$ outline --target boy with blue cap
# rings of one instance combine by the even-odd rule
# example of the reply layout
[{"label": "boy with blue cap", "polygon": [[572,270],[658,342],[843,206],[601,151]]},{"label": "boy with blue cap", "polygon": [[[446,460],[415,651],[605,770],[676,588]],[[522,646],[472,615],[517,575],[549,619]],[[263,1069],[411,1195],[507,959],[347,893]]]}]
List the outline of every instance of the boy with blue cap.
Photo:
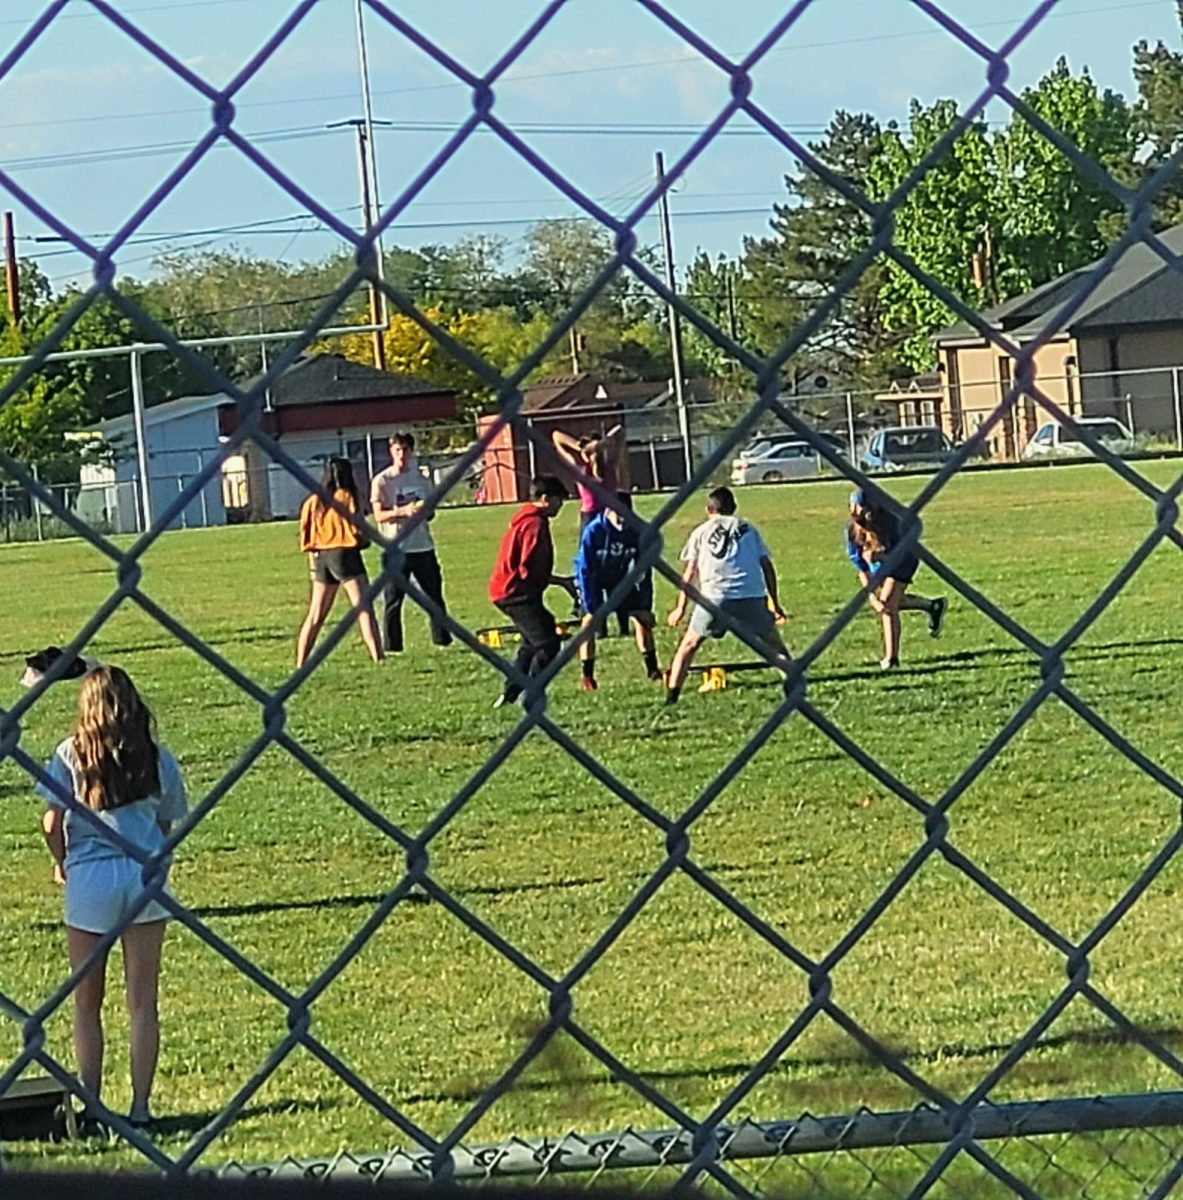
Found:
[{"label": "boy with blue cap", "polygon": [[941,635],[948,601],[942,597],[930,599],[907,592],[920,565],[919,556],[912,550],[908,550],[888,568],[885,562],[902,538],[896,516],[887,507],[872,505],[862,490],[854,490],[849,497],[850,518],[845,527],[846,553],[858,575],[860,585],[870,588],[868,599],[872,609],[880,616],[883,636],[883,657],[880,662],[881,671],[899,668],[900,614],[901,610],[917,610],[927,612],[930,636],[937,637]]}]

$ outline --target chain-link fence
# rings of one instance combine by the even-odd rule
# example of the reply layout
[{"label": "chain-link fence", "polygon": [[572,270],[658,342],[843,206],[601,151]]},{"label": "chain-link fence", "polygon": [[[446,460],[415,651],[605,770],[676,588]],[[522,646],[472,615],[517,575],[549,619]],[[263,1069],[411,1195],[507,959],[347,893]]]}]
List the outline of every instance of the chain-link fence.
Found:
[{"label": "chain-link fence", "polygon": [[[21,979],[0,979],[0,1017],[22,1044],[0,1072],[0,1095],[28,1073],[41,1071],[134,1149],[138,1162],[178,1176],[217,1159],[220,1139],[298,1047],[384,1121],[392,1151],[354,1145],[331,1157],[322,1144],[293,1146],[289,1162],[268,1168],[231,1164],[226,1171],[440,1181],[575,1172],[620,1183],[694,1184],[732,1194],[924,1195],[938,1187],[954,1195],[1168,1195],[1183,1172],[1179,1060],[1170,1031],[1135,1019],[1090,974],[1091,959],[1173,861],[1183,829],[1169,830],[1147,862],[1130,862],[1115,900],[1071,937],[953,841],[950,824],[964,795],[1053,698],[1103,739],[1120,765],[1179,801],[1183,783],[1110,722],[1068,678],[1064,661],[1158,546],[1183,546],[1176,524],[1181,481],[1160,488],[1122,459],[1036,377],[1035,358],[1130,245],[1139,240],[1177,271],[1182,266],[1150,229],[1148,204],[1167,172],[1133,194],[1032,111],[1007,85],[1007,62],[1054,6],[1043,0],[996,50],[985,46],[929,0],[916,3],[981,63],[983,91],[888,201],[876,204],[832,171],[760,105],[752,74],[809,5],[793,5],[744,59],[729,59],[655,0],[638,4],[725,77],[731,97],[663,177],[620,218],[590,199],[499,117],[496,85],[567,5],[551,0],[484,75],[474,74],[381,0],[365,0],[367,18],[402,36],[472,92],[472,109],[425,169],[403,185],[372,233],[360,237],[236,129],[235,101],[317,2],[303,0],[227,87],[218,89],[105,0],[92,7],[213,107],[207,133],[105,245],[86,240],[1,169],[0,185],[93,264],[95,283],[0,392],[5,403],[27,386],[90,304],[105,293],[148,339],[158,341],[237,405],[238,428],[156,504],[152,528],[121,549],[57,489],[40,485],[26,465],[0,454],[0,466],[36,508],[30,519],[60,522],[108,562],[117,583],[38,682],[0,717],[0,753],[32,779],[54,787],[75,820],[94,827],[143,868],[144,889],[131,908],[69,976],[26,1003]],[[450,468],[396,542],[337,505],[342,515],[384,550],[370,598],[392,579],[452,634],[470,660],[522,691],[524,712],[455,792],[415,830],[357,791],[287,727],[288,709],[317,688],[317,674],[356,618],[351,611],[303,665],[276,688],[265,687],[143,589],[143,560],[169,527],[223,486],[227,464],[250,452],[302,493],[320,488],[314,473],[260,426],[263,391],[311,343],[370,270],[372,244],[479,129],[489,133],[614,236],[615,256],[542,342],[505,378],[430,320],[410,297],[383,283],[393,308],[417,323],[497,393],[497,415]],[[619,604],[648,569],[686,591],[761,660],[785,671],[775,704],[702,788],[689,787],[673,814],[650,802],[550,713],[548,691],[588,635],[579,633],[543,671],[526,677],[431,599],[409,573],[401,543],[461,489],[504,429],[544,454],[549,441],[521,412],[523,383],[618,271],[629,271],[750,374],[755,399],[697,455],[694,470],[644,522],[588,475],[580,480],[639,534],[640,558],[601,606],[600,616]],[[1038,681],[945,785],[922,796],[813,700],[818,661],[866,604],[866,591],[851,595],[822,633],[787,665],[762,637],[683,580],[662,539],[672,520],[753,435],[782,425],[807,443],[822,464],[899,514],[902,537],[885,559],[888,571],[914,552],[980,619],[1038,666]],[[118,291],[119,249],[216,144],[227,144],[356,250],[360,266],[249,392],[221,376]],[[22,727],[51,686],[122,606],[134,606],[253,706],[263,726],[153,855],[120,838],[52,780],[22,742]],[[865,215],[874,233],[812,315],[770,358],[757,357],[682,301],[637,253],[637,224],[731,120],[742,115]],[[893,215],[959,135],[993,102],[1005,103],[1129,209],[1128,227],[1097,268],[1085,274],[1035,338],[1016,345],[924,272],[893,241]],[[49,1047],[46,1030],[94,963],[150,904],[160,904],[238,982],[280,1006],[287,1031],[177,1147],[110,1110]],[[904,508],[884,493],[835,442],[821,437],[779,394],[779,371],[874,262],[882,257],[923,284],[1009,363],[1009,380]],[[246,951],[164,887],[166,862],[218,813],[234,785],[268,752],[278,752],[325,787],[403,858],[398,878],[383,882],[370,913],[305,987],[291,988],[268,968],[262,950]],[[1141,541],[1058,638],[1048,642],[941,558],[923,538],[925,514],[958,474],[1030,399],[1147,504]],[[544,998],[546,1017],[528,1031],[507,1067],[468,1094],[463,1115],[435,1134],[347,1062],[318,1030],[315,1005],[413,893],[431,899],[471,941]],[[634,817],[656,856],[561,973],[549,969],[433,872],[432,850],[531,734],[540,737]],[[698,824],[790,717],[824,741],[828,755],[858,767],[912,822],[910,851],[870,904],[843,918],[845,929],[823,954],[810,954],[729,885],[727,873],[695,852]],[[581,1019],[578,987],[643,917],[660,890],[691,887],[703,907],[732,917],[804,990],[804,1000],[786,1000],[780,1033],[704,1106],[688,1109],[672,1079],[639,1068]],[[908,906],[907,892],[929,862],[939,862],[963,884],[983,913],[999,913],[1036,941],[1063,974],[1057,993],[996,1052],[992,1065],[954,1092],[848,1008],[835,981],[883,918]],[[481,1121],[561,1039],[661,1118],[653,1128],[569,1132],[562,1113],[537,1113],[536,1128],[491,1144],[473,1137]],[[740,1114],[786,1055],[823,1016],[847,1037],[867,1063],[920,1099],[912,1105],[842,1105],[836,1112]],[[995,1097],[1016,1066],[1038,1053],[1049,1030],[1070,1004],[1084,1005],[1118,1043],[1146,1053],[1164,1081],[1138,1095],[1102,1094],[1089,1077],[1058,1079],[1057,1092],[1016,1103]],[[59,18],[66,0],[53,0],[0,61],[2,78]],[[423,978],[415,986],[445,999],[447,979]],[[1151,956],[1124,964],[1133,973],[1158,970]],[[222,1054],[212,1033],[208,1057]]]}]

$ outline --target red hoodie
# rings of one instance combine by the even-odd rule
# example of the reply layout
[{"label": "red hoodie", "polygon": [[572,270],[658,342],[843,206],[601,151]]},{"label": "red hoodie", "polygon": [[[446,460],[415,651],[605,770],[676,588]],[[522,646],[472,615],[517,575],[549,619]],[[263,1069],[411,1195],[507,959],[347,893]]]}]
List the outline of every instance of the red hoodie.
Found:
[{"label": "red hoodie", "polygon": [[501,544],[499,554],[489,582],[489,598],[495,603],[518,598],[543,596],[553,572],[554,554],[549,517],[544,508],[528,502],[514,514]]}]

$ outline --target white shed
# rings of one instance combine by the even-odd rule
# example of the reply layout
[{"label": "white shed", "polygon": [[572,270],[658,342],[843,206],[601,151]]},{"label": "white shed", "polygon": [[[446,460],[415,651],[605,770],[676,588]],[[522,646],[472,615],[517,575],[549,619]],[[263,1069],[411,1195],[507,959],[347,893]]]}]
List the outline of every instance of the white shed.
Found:
[{"label": "white shed", "polygon": [[[224,393],[182,398],[146,408],[144,418],[152,519],[157,520],[220,448],[219,407],[234,403]],[[82,439],[102,439],[113,453],[113,463],[95,462],[82,466],[78,510],[86,520],[103,521],[114,532],[140,531],[140,485],[133,418],[130,414],[103,421],[82,432]],[[168,528],[188,528],[226,524],[222,477],[216,475],[170,522]]]}]

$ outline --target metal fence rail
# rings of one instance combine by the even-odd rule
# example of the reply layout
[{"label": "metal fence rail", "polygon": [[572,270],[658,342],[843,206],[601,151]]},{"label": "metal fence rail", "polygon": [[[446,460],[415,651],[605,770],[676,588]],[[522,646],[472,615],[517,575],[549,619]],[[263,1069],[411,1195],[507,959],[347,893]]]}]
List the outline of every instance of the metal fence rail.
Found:
[{"label": "metal fence rail", "polygon": [[[608,212],[542,158],[497,114],[497,83],[570,1],[550,0],[486,73],[474,74],[382,0],[364,0],[368,17],[407,39],[472,93],[472,109],[443,147],[387,208],[371,233],[359,236],[236,129],[235,101],[318,2],[302,0],[226,88],[216,88],[105,0],[92,6],[211,106],[211,124],[203,137],[107,243],[93,245],[0,168],[0,185],[91,262],[96,282],[0,391],[4,404],[34,377],[89,305],[103,293],[141,329],[235,401],[241,421],[235,431],[126,550],[96,531],[18,461],[0,453],[0,469],[111,563],[119,583],[66,647],[79,653],[122,603],[136,606],[259,706],[263,728],[154,857],[121,843],[144,867],[145,888],[128,921],[153,900],[163,904],[193,935],[283,1008],[289,1030],[215,1116],[174,1156],[96,1102],[46,1047],[46,1021],[68,1001],[86,963],[32,1008],[17,1003],[0,979],[0,1018],[21,1028],[24,1049],[0,1069],[0,1093],[31,1066],[46,1071],[93,1108],[152,1166],[175,1177],[189,1173],[295,1049],[300,1046],[384,1118],[407,1151],[377,1158],[359,1174],[439,1181],[520,1171],[537,1173],[634,1165],[666,1170],[665,1179],[746,1197],[774,1184],[741,1169],[742,1162],[826,1153],[838,1158],[889,1145],[909,1154],[929,1145],[906,1191],[920,1197],[968,1164],[1000,1194],[1039,1195],[1056,1163],[1045,1151],[1032,1167],[1017,1161],[998,1140],[1117,1131],[1104,1161],[1118,1170],[1122,1131],[1177,1127],[1183,1118],[1179,1091],[991,1107],[988,1097],[1072,1001],[1086,1004],[1178,1079],[1183,1063],[1165,1038],[1138,1026],[1090,977],[1090,957],[1183,844],[1179,827],[1085,936],[1069,939],[950,840],[950,811],[1046,701],[1057,698],[1158,786],[1183,801],[1183,785],[1117,730],[1067,682],[1064,658],[1161,542],[1183,547],[1176,523],[1183,480],[1159,489],[1072,420],[1034,378],[1034,354],[1098,285],[1121,250],[1140,239],[1176,270],[1183,266],[1150,230],[1148,204],[1167,170],[1135,194],[1092,162],[1009,89],[1007,60],[1049,13],[1055,0],[1041,0],[997,49],[984,45],[931,0],[913,2],[980,62],[983,89],[949,133],[886,202],[874,203],[826,166],[759,105],[751,73],[810,5],[794,4],[742,60],[729,59],[656,0],[636,3],[728,80],[730,98],[670,169],[622,218]],[[648,524],[626,515],[643,532],[643,559],[605,605],[617,604],[648,565],[677,586],[679,574],[663,555],[662,531],[702,485],[762,423],[777,420],[812,443],[823,462],[885,503],[894,503],[779,399],[778,372],[879,256],[917,279],[1014,363],[1012,387],[902,513],[904,537],[888,564],[915,549],[932,571],[1039,663],[1041,683],[938,797],[926,800],[835,724],[809,699],[810,671],[866,601],[854,594],[824,633],[793,662],[780,703],[716,778],[671,818],[625,784],[547,714],[547,687],[578,651],[577,636],[543,675],[528,680],[435,605],[404,573],[401,549],[361,522],[369,538],[388,547],[370,597],[392,578],[487,665],[525,689],[526,711],[495,752],[417,833],[403,828],[343,782],[285,727],[285,708],[348,630],[351,616],[341,621],[304,666],[273,692],[246,675],[140,589],[141,559],[248,441],[310,491],[319,485],[259,423],[263,391],[331,322],[339,302],[368,280],[496,392],[499,418],[457,462],[451,480],[462,479],[506,422],[541,446],[540,436],[520,414],[522,381],[569,330],[617,270],[630,271],[751,374],[756,398]],[[223,377],[117,290],[118,254],[135,232],[220,142],[234,146],[253,166],[356,250],[359,266],[249,392]],[[432,322],[409,296],[372,276],[372,246],[479,128],[488,131],[615,237],[615,256],[532,353],[506,378]],[[295,992],[223,938],[199,915],[163,892],[164,864],[266,750],[273,746],[301,764],[405,855],[406,871],[330,963],[302,990]],[[995,100],[1018,112],[1081,171],[1116,195],[1132,215],[1123,237],[1049,320],[1042,338],[1016,346],[920,269],[893,241],[894,214],[959,134]],[[442,1137],[431,1134],[340,1059],[313,1028],[312,1005],[357,956],[398,903],[417,886],[546,995],[549,1015],[510,1064]],[[687,304],[637,253],[637,225],[731,119],[743,115],[867,216],[874,234],[812,316],[768,359],[757,358]],[[541,732],[643,820],[665,847],[664,858],[563,976],[555,976],[492,927],[430,872],[433,843],[530,732]],[[1144,499],[1152,518],[1141,543],[1061,638],[1046,643],[942,561],[922,540],[924,510],[1025,397],[1032,397]],[[573,990],[618,941],[666,881],[678,876],[699,888],[808,980],[809,1000],[707,1115],[693,1116],[658,1084],[623,1060],[580,1021]],[[692,826],[793,713],[817,731],[916,816],[917,846],[897,874],[827,953],[811,957],[765,920],[695,857]],[[948,1095],[847,1011],[835,995],[834,974],[927,862],[942,861],[1056,953],[1066,973],[1059,993],[966,1095]],[[477,1123],[560,1032],[666,1117],[667,1131],[509,1141],[502,1146],[464,1149]],[[824,1014],[869,1056],[926,1101],[915,1111],[742,1123],[733,1116],[788,1048]],[[21,745],[22,721],[57,676],[55,670],[0,716],[0,754],[44,782],[42,768]],[[2,80],[61,15],[67,0],[53,0],[0,61]],[[1161,1142],[1161,1170],[1131,1185],[1153,1196],[1167,1195],[1183,1174],[1177,1142]],[[449,494],[437,489],[418,520],[427,520]],[[746,630],[731,626],[757,655],[767,652]],[[98,822],[69,796],[62,797],[81,819]],[[325,1173],[301,1153],[294,1169]],[[334,1168],[352,1170],[358,1160],[341,1157]],[[1089,1178],[1071,1185],[1089,1195]]]}]

